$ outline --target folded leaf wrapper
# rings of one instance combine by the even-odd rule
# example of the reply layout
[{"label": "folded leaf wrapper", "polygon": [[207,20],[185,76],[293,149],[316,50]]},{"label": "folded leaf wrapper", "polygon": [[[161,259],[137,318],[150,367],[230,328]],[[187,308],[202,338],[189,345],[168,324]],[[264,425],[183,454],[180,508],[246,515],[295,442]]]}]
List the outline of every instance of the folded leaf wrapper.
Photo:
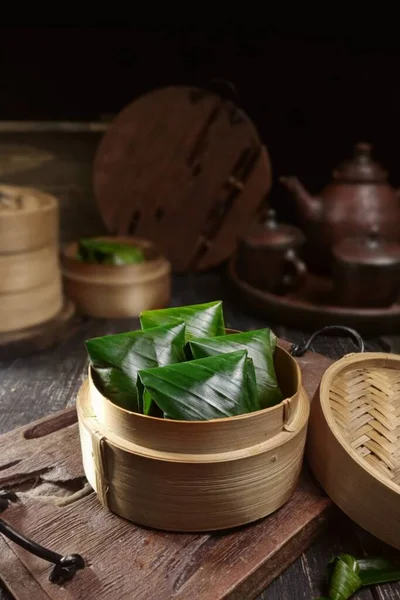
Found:
[{"label": "folded leaf wrapper", "polygon": [[[252,361],[248,357],[246,349],[239,351],[163,367],[140,371],[138,375],[138,384],[139,396],[141,399],[146,391],[163,413],[165,418],[190,421],[208,420],[234,416],[259,410],[259,404],[254,366]],[[143,412],[149,411],[151,407],[142,401]]]},{"label": "folded leaf wrapper", "polygon": [[90,339],[86,342],[86,346],[93,372],[96,385],[105,396],[121,407],[139,413],[138,393],[136,385],[138,370],[167,365],[185,360],[184,350],[185,338],[185,325],[182,321],[171,324],[142,331],[142,330]]},{"label": "folded leaf wrapper", "polygon": [[192,339],[189,343],[189,347],[193,358],[198,359],[216,355],[223,353],[232,352],[244,349],[248,351],[248,357],[252,359],[254,364],[255,370],[258,394],[261,408],[266,408],[277,404],[283,400],[283,396],[278,384],[274,363],[274,352],[276,347],[277,339],[270,329],[262,329],[258,330],[231,334],[209,338]]},{"label": "folded leaf wrapper", "polygon": [[347,600],[352,597],[354,593],[362,587],[400,580],[400,567],[394,565],[390,562],[383,558],[362,558],[358,559],[348,554],[340,554],[332,559],[328,565],[329,597],[319,597],[314,600]]},{"label": "folded leaf wrapper", "polygon": [[186,326],[186,341],[198,337],[211,337],[225,335],[225,327],[222,306],[222,301],[209,302],[210,303],[168,308],[157,310],[151,310],[142,312],[140,316],[141,327],[145,330],[149,328],[176,322],[181,320],[185,322]]},{"label": "folded leaf wrapper", "polygon": [[144,262],[145,258],[142,251],[134,245],[117,242],[104,241],[95,239],[84,239],[79,241],[77,259],[85,262],[95,264],[113,265],[115,266],[131,264],[138,264]]}]

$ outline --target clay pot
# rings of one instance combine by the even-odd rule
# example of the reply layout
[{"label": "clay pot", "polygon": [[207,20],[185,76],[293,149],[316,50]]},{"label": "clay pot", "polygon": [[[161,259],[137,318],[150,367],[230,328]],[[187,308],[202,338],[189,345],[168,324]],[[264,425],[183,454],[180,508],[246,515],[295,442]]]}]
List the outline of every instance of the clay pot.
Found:
[{"label": "clay pot", "polygon": [[368,236],[344,239],[334,249],[334,263],[333,272],[337,301],[341,305],[359,307],[381,307],[390,306],[396,301],[400,287],[400,244],[386,241],[379,236],[379,231],[377,227],[373,227]]}]

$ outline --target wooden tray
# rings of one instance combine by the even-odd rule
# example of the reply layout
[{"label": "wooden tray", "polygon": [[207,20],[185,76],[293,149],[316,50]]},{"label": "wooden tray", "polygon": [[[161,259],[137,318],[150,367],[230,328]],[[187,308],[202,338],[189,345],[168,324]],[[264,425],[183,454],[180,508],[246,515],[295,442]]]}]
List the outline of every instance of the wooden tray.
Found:
[{"label": "wooden tray", "polygon": [[387,308],[371,309],[364,309],[332,306],[331,301],[333,295],[333,282],[329,279],[309,274],[303,287],[296,292],[280,296],[269,292],[257,289],[237,277],[234,257],[229,263],[227,273],[228,284],[233,300],[240,303],[244,308],[250,309],[261,316],[268,318],[268,322],[276,322],[311,331],[327,325],[340,325],[352,327],[364,334],[393,334],[400,331],[400,303]]},{"label": "wooden tray", "polygon": [[[11,504],[1,516],[13,526],[36,541],[60,553],[76,552],[82,554],[90,567],[78,572],[74,579],[61,588],[49,582],[50,565],[25,551],[4,538],[0,538],[0,577],[17,600],[113,600],[121,598],[144,600],[189,599],[212,600],[253,598],[305,550],[322,530],[332,512],[333,505],[307,473],[303,472],[296,492],[284,507],[269,517],[246,527],[216,534],[172,534],[141,528],[119,518],[102,507],[83,476],[75,409],[72,408],[4,435],[0,437],[0,488],[11,488],[17,492],[21,502]],[[307,392],[312,398],[324,371],[333,361],[320,355],[309,352],[299,359]]]},{"label": "wooden tray", "polygon": [[246,114],[225,96],[203,89],[181,86],[171,86],[153,91],[140,97],[123,109],[111,125],[100,144],[94,164],[94,189],[101,216],[109,231],[117,235],[133,235],[151,240],[170,261],[176,272],[203,270],[218,264],[229,257],[236,248],[237,238],[251,223],[269,191],[272,180],[269,156],[254,125]]}]

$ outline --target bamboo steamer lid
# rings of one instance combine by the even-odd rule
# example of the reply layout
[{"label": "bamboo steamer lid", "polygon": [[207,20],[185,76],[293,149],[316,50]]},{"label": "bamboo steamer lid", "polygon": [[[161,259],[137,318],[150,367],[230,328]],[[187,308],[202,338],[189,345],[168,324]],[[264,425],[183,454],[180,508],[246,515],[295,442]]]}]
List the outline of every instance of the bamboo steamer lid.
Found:
[{"label": "bamboo steamer lid", "polygon": [[193,422],[153,418],[124,410],[107,400],[95,387],[89,370],[89,377],[80,390],[77,400],[77,408],[84,468],[88,479],[103,504],[117,514],[139,524],[172,531],[206,531],[224,529],[245,524],[270,514],[287,501],[295,489],[301,469],[309,411],[309,400],[301,384],[301,373],[295,360],[278,346],[275,357],[278,380],[287,399],[276,406],[253,413],[225,419]]},{"label": "bamboo steamer lid", "polygon": [[382,353],[361,353],[347,356],[332,365],[323,376],[320,387],[312,403],[307,449],[308,460],[316,477],[332,500],[355,522],[380,539],[400,550],[400,356]]},{"label": "bamboo steamer lid", "polygon": [[28,251],[51,245],[58,244],[59,213],[58,202],[55,197],[35,189],[5,185],[0,185],[0,199],[12,202],[16,200],[21,201],[27,207],[22,210],[0,210],[0,254],[8,254]]},{"label": "bamboo steamer lid", "polygon": [[94,239],[118,241],[134,245],[142,250],[145,257],[144,263],[115,266],[85,263],[76,259],[78,243],[71,243],[62,251],[61,264],[65,292],[73,301],[78,311],[86,315],[101,318],[110,318],[133,317],[138,316],[141,311],[166,307],[170,299],[171,286],[170,263],[162,256],[151,242],[137,238],[127,237],[110,238],[102,236]]},{"label": "bamboo steamer lid", "polygon": [[234,252],[238,238],[249,227],[270,189],[272,180],[269,156],[254,125],[246,114],[226,96],[203,89],[181,86],[170,86],[143,95],[122,110],[108,129],[98,149],[94,166],[94,191],[102,218],[110,233],[117,235],[133,235],[153,241],[170,262],[175,272],[182,272],[202,270],[219,264]]}]

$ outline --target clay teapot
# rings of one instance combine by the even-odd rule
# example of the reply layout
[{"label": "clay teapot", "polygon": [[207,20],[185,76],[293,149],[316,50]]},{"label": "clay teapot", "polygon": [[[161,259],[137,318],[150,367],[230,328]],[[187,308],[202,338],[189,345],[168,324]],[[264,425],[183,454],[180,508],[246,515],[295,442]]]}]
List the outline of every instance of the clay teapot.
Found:
[{"label": "clay teapot", "polygon": [[300,220],[307,237],[309,248],[309,265],[317,271],[331,272],[332,264],[332,249],[341,239],[367,234],[373,225],[378,226],[381,234],[385,239],[397,241],[400,235],[400,192],[392,188],[387,179],[387,172],[371,158],[371,145],[364,143],[356,143],[353,157],[340,164],[333,172],[333,180],[322,191],[318,197],[311,196],[296,177],[282,177],[280,180],[292,194],[298,206]]}]

